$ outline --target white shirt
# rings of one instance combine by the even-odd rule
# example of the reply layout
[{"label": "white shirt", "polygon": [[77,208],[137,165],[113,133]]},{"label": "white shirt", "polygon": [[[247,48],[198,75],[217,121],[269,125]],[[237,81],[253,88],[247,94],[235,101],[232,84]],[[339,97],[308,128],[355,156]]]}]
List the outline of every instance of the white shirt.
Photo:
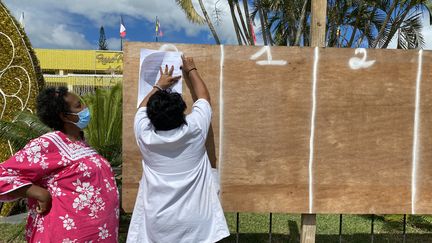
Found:
[{"label": "white shirt", "polygon": [[150,243],[182,243],[215,242],[230,235],[217,193],[217,180],[212,174],[211,166],[206,152],[205,143],[211,120],[211,106],[205,99],[199,99],[194,104],[191,113],[186,116],[186,124],[170,131],[156,131],[147,116],[146,107],[140,108],[137,112],[134,125],[135,135],[143,157],[142,163],[143,167],[143,172],[126,242],[131,243],[141,242]]}]

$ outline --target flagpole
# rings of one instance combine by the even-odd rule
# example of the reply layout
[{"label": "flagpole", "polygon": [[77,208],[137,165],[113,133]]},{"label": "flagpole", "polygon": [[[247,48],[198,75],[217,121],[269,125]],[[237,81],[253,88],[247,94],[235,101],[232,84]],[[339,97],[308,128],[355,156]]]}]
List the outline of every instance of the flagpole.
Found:
[{"label": "flagpole", "polygon": [[123,48],[123,40],[126,35],[126,29],[123,22],[122,16],[120,16],[120,41],[121,39],[120,44],[120,49],[122,52]]},{"label": "flagpole", "polygon": [[157,28],[158,22],[158,18],[156,15],[155,29],[155,38],[157,43],[158,41],[158,35],[157,30],[158,26]]}]

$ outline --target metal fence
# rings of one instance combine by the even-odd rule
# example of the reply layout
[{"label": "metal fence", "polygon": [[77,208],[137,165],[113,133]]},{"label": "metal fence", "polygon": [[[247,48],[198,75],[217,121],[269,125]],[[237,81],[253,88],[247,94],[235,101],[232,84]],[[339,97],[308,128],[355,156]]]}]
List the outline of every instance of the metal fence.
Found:
[{"label": "metal fence", "polygon": [[[373,243],[377,234],[375,232],[375,227],[376,215],[370,215],[370,223],[369,242]],[[240,219],[240,213],[237,212],[235,215],[236,219],[235,224],[235,241],[236,243],[240,242],[241,238],[240,225],[241,224]],[[401,222],[402,230],[400,234],[403,243],[407,242],[407,216],[408,215],[404,214]],[[339,218],[339,224],[338,241],[333,241],[338,243],[346,242],[344,239],[343,227],[344,215],[340,213]],[[272,243],[273,234],[272,230],[273,226],[273,213],[268,213],[268,242]],[[432,242],[432,237],[429,241],[425,242]],[[432,224],[431,227],[432,229]],[[396,234],[398,233],[393,233]],[[424,242],[426,241],[421,241]]]}]

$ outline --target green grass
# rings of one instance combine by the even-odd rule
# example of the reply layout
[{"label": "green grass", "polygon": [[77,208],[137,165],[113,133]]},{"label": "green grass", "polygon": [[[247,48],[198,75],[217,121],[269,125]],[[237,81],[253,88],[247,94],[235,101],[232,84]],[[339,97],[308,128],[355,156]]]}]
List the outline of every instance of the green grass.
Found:
[{"label": "green grass", "polygon": [[[245,243],[256,242],[269,242],[269,214],[244,213],[240,213],[239,236],[239,242]],[[367,215],[343,215],[342,236],[342,242],[349,242],[358,243],[371,242],[371,217]],[[272,242],[299,242],[301,227],[299,214],[273,214],[272,235]],[[374,225],[374,243],[387,242],[402,242],[403,238],[402,234],[403,230],[403,215],[396,215],[391,217],[375,216]],[[428,216],[409,216],[406,229],[407,235],[406,242],[432,242],[432,217]],[[339,215],[317,215],[317,226],[316,243],[330,243],[339,242]],[[226,213],[226,217],[231,234],[231,236],[221,241],[221,243],[236,242],[236,213]]]},{"label": "green grass", "polygon": [[22,223],[17,225],[15,224],[0,224],[0,242],[2,243],[6,242],[11,243],[22,243],[26,242],[25,239],[24,235],[25,227],[25,223]]},{"label": "green grass", "polygon": [[[252,243],[269,242],[269,214],[245,213],[240,213],[239,233],[239,242],[244,243]],[[371,217],[367,215],[343,215],[342,242],[362,243],[367,242],[371,242]],[[272,235],[272,242],[276,243],[283,242],[299,242],[300,226],[300,214],[273,214]],[[374,225],[374,243],[384,243],[402,242],[402,226],[403,215],[392,215],[390,216],[375,216]],[[407,220],[407,242],[411,243],[432,242],[432,216],[409,216]],[[330,243],[339,242],[339,215],[317,215],[317,230],[316,243]],[[12,242],[24,242],[23,230],[24,224],[16,225],[0,224],[0,242],[3,243],[17,236],[19,237]],[[221,241],[221,243],[227,243],[236,242],[236,213],[225,213],[231,234],[231,236]],[[121,243],[126,241],[128,222],[130,219],[130,215],[122,215],[119,239]]]}]

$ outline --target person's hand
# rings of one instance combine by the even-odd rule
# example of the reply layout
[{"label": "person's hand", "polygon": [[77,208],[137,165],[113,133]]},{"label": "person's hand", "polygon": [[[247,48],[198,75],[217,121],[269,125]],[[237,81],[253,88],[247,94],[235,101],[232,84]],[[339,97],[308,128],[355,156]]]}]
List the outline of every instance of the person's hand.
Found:
[{"label": "person's hand", "polygon": [[42,214],[43,214],[49,211],[51,207],[52,199],[50,192],[44,189],[42,191],[41,189],[37,196],[36,201],[37,199],[38,204],[36,208],[37,213]]},{"label": "person's hand", "polygon": [[162,89],[164,90],[169,88],[177,82],[181,77],[182,76],[177,76],[173,77],[174,66],[170,66],[172,67],[168,70],[168,65],[165,65],[165,70],[163,71],[161,66],[160,68],[160,77],[157,83],[155,84],[158,86]]},{"label": "person's hand", "polygon": [[194,61],[192,57],[186,57],[183,55],[181,56],[183,64],[182,66],[182,70],[186,76],[188,76],[192,70],[196,70],[196,67]]},{"label": "person's hand", "polygon": [[51,207],[52,198],[48,190],[45,189],[36,185],[31,185],[26,192],[26,196],[33,199],[37,200],[38,205],[37,205],[36,209],[37,213],[42,214],[43,214],[49,211]]}]

